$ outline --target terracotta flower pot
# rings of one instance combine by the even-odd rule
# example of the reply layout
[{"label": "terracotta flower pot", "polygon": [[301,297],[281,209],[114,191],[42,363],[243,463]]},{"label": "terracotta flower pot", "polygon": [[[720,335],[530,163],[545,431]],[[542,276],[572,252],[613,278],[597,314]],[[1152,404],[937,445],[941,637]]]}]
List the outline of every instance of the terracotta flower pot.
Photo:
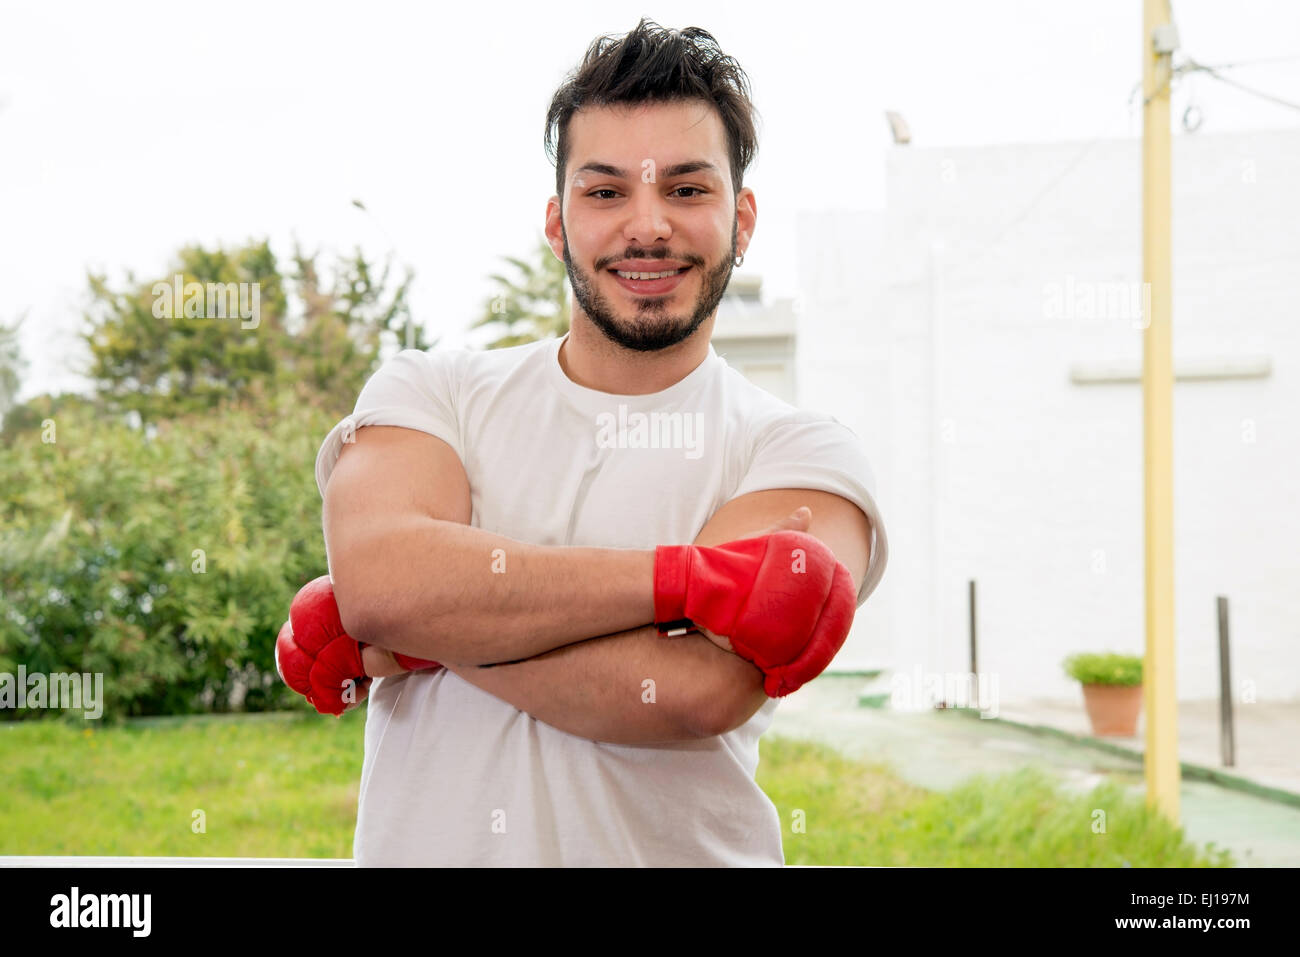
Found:
[{"label": "terracotta flower pot", "polygon": [[1127,686],[1084,684],[1083,689],[1085,704],[1095,736],[1135,736],[1138,717],[1141,710],[1143,695],[1142,685]]}]

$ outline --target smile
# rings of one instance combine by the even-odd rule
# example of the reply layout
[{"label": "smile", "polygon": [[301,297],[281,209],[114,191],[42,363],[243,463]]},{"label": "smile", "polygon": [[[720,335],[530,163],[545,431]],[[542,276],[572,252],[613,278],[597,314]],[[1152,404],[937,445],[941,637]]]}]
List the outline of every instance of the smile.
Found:
[{"label": "smile", "polygon": [[691,267],[688,266],[680,269],[653,273],[640,272],[636,273],[609,270],[618,284],[631,293],[642,296],[666,294],[674,290]]}]

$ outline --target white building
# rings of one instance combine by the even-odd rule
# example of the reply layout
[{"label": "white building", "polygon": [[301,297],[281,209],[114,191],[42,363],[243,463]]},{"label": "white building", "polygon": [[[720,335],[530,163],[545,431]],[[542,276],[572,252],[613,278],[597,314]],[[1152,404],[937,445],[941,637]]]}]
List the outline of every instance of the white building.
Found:
[{"label": "white building", "polygon": [[[794,383],[795,404],[830,412],[859,433],[875,467],[891,551],[885,578],[862,610],[836,668],[880,664],[897,673],[969,672],[968,580],[976,579],[979,669],[996,675],[1002,700],[1079,696],[1060,664],[1073,651],[1116,650],[1141,654],[1144,644],[1143,427],[1140,376],[1142,348],[1140,140],[948,149],[893,148],[889,157],[886,211],[809,213],[800,219],[801,297],[746,325],[730,297],[720,315],[714,344],[731,363],[780,396]],[[1300,698],[1300,512],[1291,492],[1300,456],[1300,139],[1300,132],[1174,137],[1174,462],[1177,688],[1182,700],[1218,695],[1216,595],[1229,597],[1234,694],[1242,701]]]}]

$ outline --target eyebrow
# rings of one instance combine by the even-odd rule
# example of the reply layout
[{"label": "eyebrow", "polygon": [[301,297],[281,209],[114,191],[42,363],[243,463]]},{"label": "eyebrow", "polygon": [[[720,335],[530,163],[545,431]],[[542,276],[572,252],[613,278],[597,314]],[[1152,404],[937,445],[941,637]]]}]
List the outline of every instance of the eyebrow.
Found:
[{"label": "eyebrow", "polygon": [[[694,160],[662,168],[657,172],[660,178],[668,179],[697,172],[707,172],[721,177],[721,172],[714,164],[701,160]],[[575,177],[584,172],[621,179],[627,179],[629,175],[625,170],[606,163],[592,161],[584,164],[574,172]]]}]

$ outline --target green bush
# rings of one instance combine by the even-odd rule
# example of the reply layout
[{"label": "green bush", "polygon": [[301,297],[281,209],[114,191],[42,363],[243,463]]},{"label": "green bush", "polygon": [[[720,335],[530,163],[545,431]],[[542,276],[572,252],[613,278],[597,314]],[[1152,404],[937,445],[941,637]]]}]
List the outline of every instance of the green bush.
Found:
[{"label": "green bush", "polygon": [[[274,641],[298,587],[327,571],[313,463],[319,444],[335,420],[288,391],[248,404],[181,416],[148,430],[129,427],[80,403],[64,403],[40,428],[9,435],[0,463],[0,671],[104,673],[104,717],[283,708],[296,702],[274,673]],[[0,709],[0,720],[43,717],[59,711]]]},{"label": "green bush", "polygon": [[1079,653],[1066,658],[1063,664],[1068,676],[1084,684],[1092,684],[1122,686],[1133,686],[1142,684],[1143,659],[1137,656],[1115,653]]},{"label": "green bush", "polygon": [[[180,318],[158,306],[152,279],[115,288],[103,277],[91,276],[87,333],[93,395],[39,396],[6,412],[0,432],[0,672],[103,674],[104,717],[300,707],[302,700],[282,686],[274,669],[274,641],[297,588],[327,571],[313,466],[319,445],[379,363],[381,344],[405,329],[410,272],[394,287],[388,267],[369,263],[359,252],[330,266],[295,248],[291,268],[278,262],[265,241],[229,250],[185,247],[169,272],[189,282],[256,283],[261,295],[256,325],[215,317]],[[80,721],[80,712],[5,707],[0,721],[62,715]],[[0,386],[5,380],[5,350],[0,347]],[[416,327],[413,348],[429,347]]]}]

